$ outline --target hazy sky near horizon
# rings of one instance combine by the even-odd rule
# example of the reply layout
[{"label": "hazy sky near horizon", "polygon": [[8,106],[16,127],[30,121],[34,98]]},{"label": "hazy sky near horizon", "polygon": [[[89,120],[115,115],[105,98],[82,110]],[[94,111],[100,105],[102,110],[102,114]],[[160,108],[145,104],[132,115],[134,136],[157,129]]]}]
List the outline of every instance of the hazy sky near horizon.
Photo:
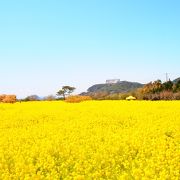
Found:
[{"label": "hazy sky near horizon", "polygon": [[169,77],[173,79],[180,76],[180,1],[176,0],[153,0],[149,1],[139,0],[75,0],[71,0],[67,1],[63,0],[33,0],[29,1],[19,0],[7,0],[0,3],[0,93],[16,93],[18,97],[22,97],[32,94],[37,94],[41,96],[55,94],[62,85],[71,85],[77,88],[77,93],[84,91],[90,86],[97,83],[103,83],[107,79],[117,78],[123,80],[136,81],[144,83],[158,79],[165,80],[165,72],[169,73]]}]

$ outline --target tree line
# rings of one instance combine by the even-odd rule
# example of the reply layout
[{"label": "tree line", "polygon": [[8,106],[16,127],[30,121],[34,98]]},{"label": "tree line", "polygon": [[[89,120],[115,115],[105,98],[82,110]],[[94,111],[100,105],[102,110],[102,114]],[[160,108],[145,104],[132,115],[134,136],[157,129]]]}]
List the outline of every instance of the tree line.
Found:
[{"label": "tree line", "polygon": [[66,100],[66,97],[71,95],[74,91],[77,88],[70,86],[64,86],[56,93],[56,97],[55,95],[49,95],[42,98],[41,98],[37,95],[32,95],[25,97],[27,98],[22,99],[22,101],[38,101],[43,100],[47,101],[60,100]]},{"label": "tree line", "polygon": [[0,95],[0,102],[3,103],[15,103],[17,101],[21,102],[24,101],[38,101],[43,100],[47,101],[58,100],[66,100],[66,97],[71,95],[74,91],[77,88],[69,86],[64,86],[56,93],[57,97],[53,95],[49,95],[43,98],[41,98],[37,95],[32,95],[25,97],[27,98],[17,100],[17,99],[16,95],[8,95],[4,94]]},{"label": "tree line", "polygon": [[52,95],[47,96],[43,98],[38,97],[40,96],[34,95],[30,95],[23,99],[17,100],[16,95],[0,95],[0,102],[5,103],[13,103],[17,101],[38,101],[43,100],[47,101],[60,100],[64,100],[68,102],[81,102],[81,101],[94,99],[95,100],[123,100],[130,95],[135,97],[140,100],[180,100],[180,78],[177,82],[173,82],[170,80],[166,82],[162,83],[162,81],[161,80],[157,80],[153,82],[151,82],[145,85],[141,88],[137,89],[134,91],[126,93],[115,93],[111,94],[106,92],[101,92],[89,93],[87,97],[87,95],[70,96],[74,91],[77,88],[70,86],[63,86],[56,94],[56,96]]},{"label": "tree line", "polygon": [[124,93],[112,93],[112,94],[105,91],[92,93],[87,94],[93,98],[93,99],[98,100],[123,100],[127,98],[129,96],[133,96],[137,98],[135,99],[142,100],[180,100],[180,78],[177,82],[173,82],[170,80],[166,82],[162,83],[161,79],[153,82],[150,82],[142,87],[130,92]]},{"label": "tree line", "polygon": [[140,88],[139,92],[142,96],[144,100],[179,100],[180,98],[180,80],[174,83],[170,80],[166,82],[162,83],[162,81],[160,80],[156,80],[158,81],[151,82],[147,84],[141,89]]}]

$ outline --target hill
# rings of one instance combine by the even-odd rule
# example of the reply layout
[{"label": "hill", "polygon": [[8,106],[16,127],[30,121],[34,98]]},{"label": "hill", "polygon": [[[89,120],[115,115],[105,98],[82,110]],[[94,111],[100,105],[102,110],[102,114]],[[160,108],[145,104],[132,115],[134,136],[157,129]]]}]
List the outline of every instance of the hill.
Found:
[{"label": "hill", "polygon": [[173,79],[173,83],[178,83],[176,82],[180,81],[180,76],[178,79],[177,77],[174,81]]},{"label": "hill", "polygon": [[119,83],[111,84],[98,84],[91,86],[88,90],[87,89],[88,93],[102,92],[106,92],[111,94],[116,93],[124,93],[132,91],[138,88],[140,88],[144,86],[143,84],[136,82],[120,81]]}]

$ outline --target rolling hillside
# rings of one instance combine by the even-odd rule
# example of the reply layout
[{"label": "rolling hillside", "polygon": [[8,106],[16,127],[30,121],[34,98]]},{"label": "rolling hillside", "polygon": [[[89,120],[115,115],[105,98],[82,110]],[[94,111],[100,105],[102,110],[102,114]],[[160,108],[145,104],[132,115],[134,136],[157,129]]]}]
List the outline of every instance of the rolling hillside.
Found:
[{"label": "rolling hillside", "polygon": [[173,79],[173,83],[178,83],[176,82],[180,81],[180,76],[178,79],[177,77],[174,81]]},{"label": "rolling hillside", "polygon": [[87,89],[88,93],[101,92],[107,92],[111,94],[116,93],[123,93],[132,91],[138,88],[140,88],[144,85],[143,84],[135,82],[121,81],[121,82],[113,84],[98,84],[91,86],[88,90]]}]

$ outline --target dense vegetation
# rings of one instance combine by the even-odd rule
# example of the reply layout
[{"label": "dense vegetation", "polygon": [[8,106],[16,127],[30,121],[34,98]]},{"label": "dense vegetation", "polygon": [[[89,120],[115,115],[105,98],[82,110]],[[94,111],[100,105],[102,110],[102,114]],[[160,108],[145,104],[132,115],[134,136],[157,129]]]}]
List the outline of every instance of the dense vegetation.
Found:
[{"label": "dense vegetation", "polygon": [[143,88],[139,90],[139,92],[143,98],[149,100],[149,99],[156,100],[172,100],[176,99],[179,100],[180,98],[180,80],[172,82],[171,80],[168,81],[163,83],[159,80],[157,80],[157,81],[146,84]]},{"label": "dense vegetation", "polygon": [[[60,100],[66,100],[67,97],[69,99],[65,102],[80,102],[86,100],[92,99],[97,100],[123,100],[127,98],[129,96],[134,96],[136,99],[141,100],[180,100],[180,78],[178,78],[173,81],[170,80],[166,82],[162,83],[161,80],[154,81],[144,85],[136,82],[121,81],[117,83],[109,84],[98,84],[91,87],[87,90],[87,92],[82,93],[79,95],[75,96],[71,96],[71,95],[75,89],[75,87],[68,86],[64,86],[57,92],[57,96],[53,95],[49,95],[45,97],[42,98],[36,95],[30,95],[25,98],[18,101],[39,101],[43,100],[47,101]],[[16,95],[0,95],[0,102],[8,103],[12,103],[16,102]]]},{"label": "dense vegetation", "polygon": [[0,103],[15,103],[17,99],[16,100],[16,95],[8,95],[2,94],[4,95],[0,95]]},{"label": "dense vegetation", "polygon": [[131,83],[123,83],[100,85],[95,85],[88,89],[88,93],[84,93],[90,96],[94,99],[101,100],[114,100],[121,100],[126,99],[126,97],[131,95],[136,97],[137,99],[142,100],[180,100],[180,78],[179,78],[173,81],[169,80],[169,81],[163,83],[159,80],[143,85],[136,83],[137,84]]}]

